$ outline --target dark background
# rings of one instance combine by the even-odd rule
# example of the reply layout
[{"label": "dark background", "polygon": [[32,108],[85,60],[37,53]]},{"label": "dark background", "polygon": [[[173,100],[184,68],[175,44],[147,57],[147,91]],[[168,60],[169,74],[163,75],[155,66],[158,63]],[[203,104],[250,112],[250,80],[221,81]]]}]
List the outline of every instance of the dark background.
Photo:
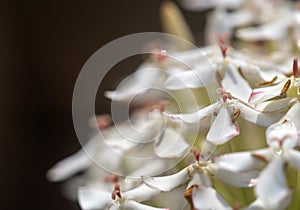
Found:
[{"label": "dark background", "polygon": [[[67,200],[61,195],[61,183],[49,183],[45,177],[46,171],[57,161],[71,154],[80,148],[73,128],[71,111],[72,94],[74,85],[81,68],[89,57],[100,47],[117,38],[133,33],[151,31],[161,31],[159,16],[159,7],[162,0],[133,0],[129,1],[115,0],[110,1],[92,0],[83,1],[69,0],[60,1],[54,0],[47,0],[41,1],[35,0],[22,2],[3,0],[0,3],[1,30],[0,34],[1,58],[1,75],[0,80],[1,106],[0,171],[0,209],[6,210],[13,209],[35,209],[48,210],[79,209],[78,205]],[[140,61],[139,59],[133,59],[118,66],[113,75],[108,76],[103,84],[103,89],[112,89],[116,84],[117,79],[134,70]],[[184,13],[196,34],[203,25],[203,15],[185,11]],[[97,101],[97,113],[109,113],[109,100],[105,99],[100,91]]]}]

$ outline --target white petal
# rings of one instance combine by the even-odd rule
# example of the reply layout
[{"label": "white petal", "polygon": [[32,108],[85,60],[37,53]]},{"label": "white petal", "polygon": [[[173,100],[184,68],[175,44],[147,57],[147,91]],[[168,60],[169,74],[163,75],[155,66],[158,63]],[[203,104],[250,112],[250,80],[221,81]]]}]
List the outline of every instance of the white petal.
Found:
[{"label": "white petal", "polygon": [[219,110],[219,112],[217,116],[213,122],[209,131],[207,135],[207,140],[212,143],[216,145],[224,144],[235,136],[239,134],[239,130],[238,125],[234,122],[235,123],[230,122],[232,121],[232,113],[233,115],[231,108],[224,106]]},{"label": "white petal", "polygon": [[253,202],[246,208],[243,210],[281,210],[286,209],[289,205],[291,201],[292,197],[292,191],[288,191],[290,192],[284,197],[281,200],[269,202],[262,200],[264,199],[259,198]]},{"label": "white petal", "polygon": [[[278,107],[278,110],[274,111],[270,110],[264,111],[258,110],[258,108],[251,107],[242,103],[236,103],[235,106],[235,108],[240,110],[240,117],[248,121],[257,124],[255,125],[265,126],[265,127],[270,125],[278,121],[282,116],[283,115],[282,112],[286,107],[287,106]],[[279,102],[276,99],[275,103]],[[286,105],[284,104],[282,103],[282,105]]]},{"label": "white petal", "polygon": [[187,189],[193,186],[194,185],[199,185],[207,187],[213,187],[213,185],[209,175],[205,173],[196,173],[192,176],[194,177],[190,180],[186,189]]},{"label": "white petal", "polygon": [[83,187],[78,189],[78,199],[80,206],[83,210],[95,210],[107,208],[108,206],[112,201],[111,197],[111,193],[102,190],[91,188],[87,188]]},{"label": "white petal", "polygon": [[289,148],[293,148],[297,145],[298,141],[298,132],[296,127],[294,123],[290,121],[286,120],[282,120],[284,121],[280,121],[277,123],[273,124],[267,128],[266,132],[267,144],[270,146],[274,146],[278,148],[285,148],[285,149]]},{"label": "white petal", "polygon": [[235,97],[247,103],[251,95],[252,89],[248,83],[246,81],[240,74],[235,66],[229,63],[230,64],[225,64],[222,66],[223,72],[224,70],[224,75],[222,79],[222,85],[224,89],[228,92],[229,92]]},{"label": "white petal", "polygon": [[260,159],[263,161],[267,162],[271,161],[272,157],[273,159],[274,152],[273,148],[267,147],[269,148],[263,149],[262,149],[251,151],[252,154],[255,158]]},{"label": "white petal", "polygon": [[283,17],[272,22],[258,27],[251,27],[240,29],[237,32],[236,36],[241,39],[248,41],[270,40],[277,40],[285,36],[287,32],[287,28],[289,24],[290,21],[288,17]]},{"label": "white petal", "polygon": [[200,121],[201,120],[212,115],[220,107],[220,103],[217,102],[217,103],[212,104],[196,112],[185,114],[173,114],[163,113],[167,118],[175,122],[181,122],[181,121],[192,124],[199,123]]},{"label": "white petal", "polygon": [[219,168],[216,167],[213,171],[214,171],[214,177],[222,182],[235,187],[250,187],[254,186],[257,182],[257,178],[259,173],[259,170],[253,170],[241,172],[233,172],[225,169]]},{"label": "white petal", "polygon": [[284,112],[288,107],[292,105],[293,101],[293,99],[291,98],[281,98],[283,99],[279,99],[270,101],[263,102],[255,105],[255,109],[259,111],[267,113],[268,112],[272,112],[270,113],[277,112]]},{"label": "white petal", "polygon": [[[142,141],[139,139],[135,138],[131,136],[124,137],[120,136],[116,138],[112,138],[105,141],[109,147],[122,151],[129,151],[129,150],[134,148],[138,146],[139,146],[138,141]],[[142,140],[142,135],[141,135],[137,137],[141,137]]]},{"label": "white petal", "polygon": [[195,187],[193,190],[192,198],[194,207],[195,208],[198,210],[216,209],[219,210],[230,210],[232,209],[222,197],[212,188],[201,186],[197,186],[199,187]]},{"label": "white petal", "polygon": [[234,51],[230,51],[230,52],[226,58],[227,61],[235,65],[236,67],[241,68],[241,72],[245,77],[247,81],[255,85],[259,83],[272,80],[275,76],[283,78],[286,76],[280,72],[279,68],[274,64],[259,60],[255,60],[252,58],[236,50],[232,50]]},{"label": "white petal", "polygon": [[83,151],[79,153],[77,153],[57,163],[47,172],[47,179],[53,182],[62,181],[79,172],[89,167],[92,163],[92,162]]},{"label": "white petal", "polygon": [[129,199],[131,198],[139,202],[140,202],[152,199],[154,196],[158,195],[161,191],[154,189],[149,187],[144,184],[141,184],[140,186],[131,190],[125,192],[124,191],[122,195],[127,199]]},{"label": "white petal", "polygon": [[187,151],[190,147],[190,146],[181,135],[181,134],[177,132],[173,129],[171,127],[167,127],[164,131],[161,136],[154,144],[154,150],[157,156],[163,158],[175,158],[182,157]]},{"label": "white petal", "polygon": [[252,22],[255,18],[255,16],[251,10],[247,9],[242,9],[235,11],[228,14],[229,21],[230,21],[232,26],[235,27],[243,26],[248,24]]},{"label": "white petal", "polygon": [[283,88],[285,84],[285,82],[282,82],[275,85],[261,88],[258,88],[253,90],[250,98],[249,99],[249,103],[254,104],[256,104],[262,102],[280,95]]},{"label": "white petal", "polygon": [[125,79],[123,81],[118,88],[114,91],[106,91],[105,94],[106,97],[111,99],[115,101],[130,101],[136,96],[145,93],[145,91],[149,90],[149,88],[153,88],[157,87],[159,83],[158,82],[163,75],[161,70],[160,70],[152,64],[153,65],[145,63],[138,70],[131,75]]},{"label": "white petal", "polygon": [[300,152],[295,150],[288,150],[284,151],[284,156],[286,160],[291,166],[295,168],[299,171],[300,171]]},{"label": "white petal", "polygon": [[[250,151],[245,151],[247,152],[239,152],[221,155],[222,156],[215,157],[213,161],[216,166],[220,169],[228,170],[234,172],[244,172],[255,169],[259,169],[264,163],[265,162],[261,160],[254,157]],[[262,149],[265,150],[267,149]]]},{"label": "white petal", "polygon": [[157,189],[161,191],[170,191],[184,184],[189,180],[193,169],[192,166],[189,166],[187,167],[175,174],[167,176],[161,177],[142,177],[143,182],[148,186],[152,188]]},{"label": "white petal", "polygon": [[204,61],[198,61],[202,64],[191,69],[181,73],[173,74],[167,78],[164,84],[164,88],[171,90],[177,90],[189,88],[197,88],[205,86],[212,82],[216,77],[216,71],[212,64],[208,61],[206,57],[203,56],[200,60],[202,59]]},{"label": "white petal", "polygon": [[237,37],[243,40],[250,41],[269,40],[276,40],[282,37],[286,33],[282,33],[282,32],[276,34],[277,31],[273,30],[273,28],[269,27],[251,27],[247,28],[239,29],[237,32]]},{"label": "white petal", "polygon": [[124,210],[170,210],[167,208],[159,208],[153,207],[143,204],[141,204],[133,200],[129,200],[127,201],[122,205],[121,209]]},{"label": "white petal", "polygon": [[289,110],[283,118],[283,120],[285,119],[290,121],[294,123],[299,133],[300,131],[300,103],[298,102],[296,102]]},{"label": "white petal", "polygon": [[[203,64],[206,68],[210,66],[205,65],[207,64],[207,58],[215,60],[218,58],[222,61],[222,57],[221,52],[219,46],[215,45],[210,46],[206,47],[191,49],[193,50],[183,51],[177,52],[171,55],[169,55],[170,59],[170,63],[172,64],[172,67],[176,68],[180,67],[182,69],[187,69],[185,68],[191,69],[191,67],[200,66]],[[167,74],[168,73],[169,73],[173,74],[171,70],[171,73],[168,68]]]},{"label": "white petal", "polygon": [[206,26],[204,32],[205,39],[205,43],[208,45],[216,44],[219,43],[219,37],[231,37],[232,33],[233,26],[228,12],[227,12],[226,8],[222,7],[217,7],[214,11],[208,14]]},{"label": "white petal", "polygon": [[255,185],[257,181],[257,177],[259,173],[259,169],[269,158],[271,150],[269,148],[265,149],[256,150],[251,152],[241,152],[222,155],[214,159],[215,164],[212,165],[212,169],[217,179],[227,184],[237,187],[251,187]]},{"label": "white petal", "polygon": [[158,158],[154,158],[150,160],[148,158],[147,163],[148,164],[144,164],[140,167],[138,167],[138,168],[127,175],[126,174],[126,179],[136,179],[140,180],[141,178],[141,176],[154,176],[161,173],[163,171],[164,171],[167,166],[166,162],[164,159]]},{"label": "white petal", "polygon": [[272,159],[270,163],[268,164],[266,168],[264,168],[260,175],[258,179],[258,182],[255,188],[255,193],[258,198],[258,199],[262,199],[264,202],[271,203],[276,203],[281,200],[289,194],[289,189],[287,188],[285,175],[284,172],[284,162],[283,158],[275,154]]},{"label": "white petal", "polygon": [[88,156],[89,155],[93,155],[97,149],[96,145],[94,145],[98,142],[98,138],[96,135],[94,138],[90,139],[88,143],[82,147],[84,148],[80,150],[74,154],[62,160],[54,165],[47,173],[47,178],[51,181],[55,182],[60,181],[62,181],[79,172],[86,169],[87,168],[92,164],[92,162]]},{"label": "white petal", "polygon": [[129,127],[123,132],[122,130],[118,130],[119,134],[113,138],[106,139],[106,143],[111,147],[120,149],[123,151],[127,151],[141,144],[144,144],[152,142],[160,136],[165,128],[165,120],[162,116],[160,112],[158,110],[154,110],[149,113],[149,118],[143,121],[136,123],[130,127]]},{"label": "white petal", "polygon": [[295,12],[293,16],[294,21],[299,24],[300,24],[300,12]]}]

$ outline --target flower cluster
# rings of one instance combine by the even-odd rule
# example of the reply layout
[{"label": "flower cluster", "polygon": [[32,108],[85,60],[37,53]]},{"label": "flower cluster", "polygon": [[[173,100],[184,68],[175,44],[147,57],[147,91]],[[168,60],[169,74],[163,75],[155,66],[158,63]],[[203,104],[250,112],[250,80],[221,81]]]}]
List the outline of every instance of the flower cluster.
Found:
[{"label": "flower cluster", "polygon": [[[82,175],[72,182],[78,189],[75,197],[83,210],[111,210],[122,209],[127,210],[190,209],[205,210],[209,209],[224,210],[230,209],[261,210],[269,210],[300,209],[300,154],[298,150],[300,145],[300,77],[298,61],[300,56],[300,12],[299,3],[280,0],[247,1],[243,0],[181,0],[182,6],[186,9],[197,11],[210,10],[205,31],[206,45],[195,49],[183,49],[181,45],[169,46],[175,43],[153,49],[153,56],[140,66],[129,81],[114,91],[106,91],[105,96],[116,102],[128,102],[137,97],[140,109],[136,109],[128,120],[112,125],[109,115],[101,115],[96,118],[94,128],[100,130],[102,135],[97,135],[90,139],[82,149],[73,155],[59,162],[50,169],[47,175],[50,181],[63,181],[82,171]],[[165,2],[162,11],[167,32],[178,34],[191,38],[191,34],[176,6],[171,2]],[[159,94],[152,89],[164,90]],[[174,19],[180,22],[175,26]]]}]

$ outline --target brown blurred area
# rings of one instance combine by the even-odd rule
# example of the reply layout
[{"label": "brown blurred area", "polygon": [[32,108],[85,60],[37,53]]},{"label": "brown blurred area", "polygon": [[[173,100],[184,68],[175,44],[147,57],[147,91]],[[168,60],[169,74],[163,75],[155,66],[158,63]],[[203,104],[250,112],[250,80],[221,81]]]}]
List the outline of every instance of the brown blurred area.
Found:
[{"label": "brown blurred area", "polygon": [[[61,193],[61,183],[49,183],[45,177],[46,171],[57,161],[71,154],[80,148],[73,128],[71,111],[73,88],[77,77],[83,65],[92,54],[103,45],[117,38],[133,33],[149,31],[161,31],[158,12],[161,0],[142,1],[138,0],[124,1],[117,0],[107,1],[94,0],[82,1],[58,0],[30,1],[14,1],[2,0],[0,4],[1,28],[0,36],[1,50],[1,75],[0,79],[1,109],[0,168],[1,172],[0,187],[0,209],[6,210],[15,209],[37,209],[46,210],[79,209],[78,204],[66,200]],[[132,60],[119,66],[117,71],[104,82],[104,88],[111,89],[116,85],[108,79],[116,79],[133,71],[140,61]],[[109,113],[110,101],[100,95],[97,99],[97,113]],[[196,14],[186,13],[189,18],[197,21]],[[193,25],[197,28],[201,26]]]}]

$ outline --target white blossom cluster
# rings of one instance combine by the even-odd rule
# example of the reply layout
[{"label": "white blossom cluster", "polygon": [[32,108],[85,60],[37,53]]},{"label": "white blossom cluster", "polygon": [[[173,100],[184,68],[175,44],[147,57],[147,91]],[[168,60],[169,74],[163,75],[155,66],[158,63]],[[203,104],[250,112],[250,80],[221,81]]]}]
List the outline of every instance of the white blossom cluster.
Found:
[{"label": "white blossom cluster", "polygon": [[[184,209],[209,210],[241,209],[248,210],[300,210],[300,77],[298,61],[300,56],[300,3],[281,0],[181,0],[182,6],[193,11],[210,10],[205,31],[206,46],[190,50],[175,46],[162,48],[138,68],[131,81],[114,91],[107,91],[105,95],[113,101],[128,102],[137,96],[142,108],[133,112],[131,118],[126,121],[110,125],[110,117],[106,115],[98,116],[96,128],[101,130],[103,137],[96,135],[80,151],[56,164],[47,174],[50,181],[63,181],[81,171],[86,172],[72,181],[72,185],[76,186],[77,200],[83,210],[114,210],[118,209],[129,210]],[[165,8],[169,18],[176,17],[177,10],[171,2],[166,2]],[[186,35],[190,33],[184,26],[181,31],[177,28],[172,31],[172,20],[168,31]],[[171,93],[172,97],[152,92],[152,88]],[[110,169],[97,167],[96,161],[106,162]],[[129,161],[125,157],[136,154],[135,161]],[[190,103],[190,98],[190,92],[198,104]],[[160,71],[148,71],[148,69],[159,69]],[[152,158],[143,159],[145,155]]]}]

